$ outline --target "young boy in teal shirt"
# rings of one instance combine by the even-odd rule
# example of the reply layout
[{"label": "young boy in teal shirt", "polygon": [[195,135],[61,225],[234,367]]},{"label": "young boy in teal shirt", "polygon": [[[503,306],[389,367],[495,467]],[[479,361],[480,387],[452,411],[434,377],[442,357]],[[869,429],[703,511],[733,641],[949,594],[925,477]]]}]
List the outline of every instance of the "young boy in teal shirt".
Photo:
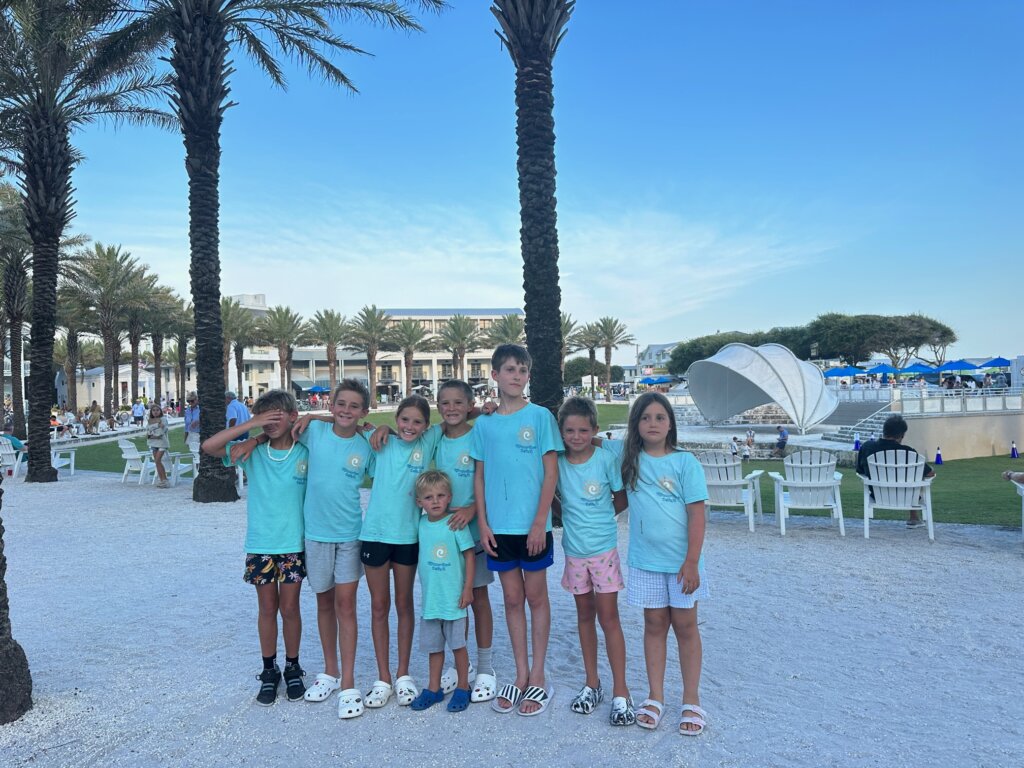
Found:
[{"label": "young boy in teal shirt", "polygon": [[453,651],[457,675],[456,687],[447,707],[449,712],[463,712],[470,704],[469,675],[469,659],[466,647],[467,625],[467,606],[472,603],[475,565],[474,542],[468,528],[452,529],[449,524],[452,488],[449,476],[437,470],[427,470],[416,479],[415,488],[417,504],[425,513],[420,519],[418,529],[419,556],[417,568],[422,591],[420,633],[420,648],[429,654],[429,682],[410,706],[414,711],[424,710],[442,701],[441,678],[446,646]]},{"label": "young boy in teal shirt", "polygon": [[[546,680],[544,666],[550,629],[550,609],[545,570],[553,564],[553,544],[551,530],[551,507],[558,478],[557,455],[564,450],[553,415],[546,409],[525,400],[523,394],[530,377],[531,358],[524,347],[512,344],[500,345],[492,355],[492,377],[498,384],[499,400],[497,411],[475,423],[472,456],[475,461],[475,493],[480,539],[488,555],[488,568],[499,573],[505,604],[506,620],[516,666],[516,683],[503,685],[491,707],[500,714],[515,711],[524,716],[534,716],[545,710],[555,690]],[[534,657],[530,665],[525,607],[530,607]]]},{"label": "young boy in teal shirt", "polygon": [[247,458],[237,460],[245,469],[249,482],[247,503],[246,562],[243,579],[256,587],[259,607],[258,631],[264,669],[257,677],[262,684],[256,700],[259,705],[269,706],[275,703],[282,673],[276,662],[278,625],[276,616],[281,616],[286,658],[284,674],[287,696],[290,701],[302,700],[305,690],[298,658],[302,627],[299,603],[301,583],[306,576],[303,549],[303,507],[306,489],[307,449],[293,440],[290,427],[298,415],[297,403],[291,393],[272,389],[255,402],[252,420],[222,430],[205,441],[201,449],[209,455],[223,457],[226,466],[233,465],[228,446],[251,428],[260,426],[269,438],[269,442],[259,447]]}]

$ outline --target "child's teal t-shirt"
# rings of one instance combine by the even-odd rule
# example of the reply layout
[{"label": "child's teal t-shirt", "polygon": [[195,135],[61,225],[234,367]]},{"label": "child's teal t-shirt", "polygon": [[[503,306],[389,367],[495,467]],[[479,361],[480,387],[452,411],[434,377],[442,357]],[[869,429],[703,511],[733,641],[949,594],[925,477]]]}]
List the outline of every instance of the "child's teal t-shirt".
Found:
[{"label": "child's teal t-shirt", "polygon": [[[246,552],[252,554],[288,554],[304,551],[303,509],[307,480],[308,453],[306,447],[298,442],[289,449],[276,451],[267,444],[259,445],[246,461],[240,462],[248,479]],[[232,466],[229,453],[224,459],[225,466]]]},{"label": "child's teal t-shirt", "polygon": [[[684,505],[708,499],[705,476],[700,464],[689,452],[677,451],[662,457],[653,457],[641,451],[639,458],[639,473],[635,489],[626,487],[629,509],[629,542],[628,565],[633,568],[664,573],[677,573],[685,559],[688,543],[688,516]],[[621,463],[622,441],[606,441],[602,444],[618,455]],[[700,568],[704,562],[701,554]]]},{"label": "child's teal t-shirt", "polygon": [[467,616],[467,610],[459,607],[459,600],[465,584],[466,569],[463,551],[474,549],[474,543],[467,527],[457,531],[450,530],[448,515],[432,523],[426,515],[422,515],[418,525],[419,558],[417,568],[422,594],[422,618],[428,619],[456,620]]},{"label": "child's teal t-shirt", "polygon": [[[474,505],[474,487],[475,461],[472,457],[473,434],[471,429],[469,432],[456,438],[441,437],[435,455],[435,468],[449,475],[452,485],[452,500],[449,507],[455,508]],[[478,523],[474,515],[467,527],[475,543],[480,541]]]},{"label": "child's teal t-shirt", "polygon": [[[484,462],[484,487],[487,521],[494,534],[524,535],[528,534],[536,515],[544,477],[543,456],[550,451],[562,452],[564,448],[554,417],[547,409],[529,402],[525,407],[512,414],[504,415],[494,414],[478,418],[471,433],[474,437],[471,455],[475,460]],[[549,510],[545,530],[551,531],[551,515]]]},{"label": "child's teal t-shirt", "polygon": [[340,437],[333,432],[333,424],[313,419],[299,439],[309,450],[309,467],[304,509],[305,538],[321,542],[349,542],[359,539],[362,525],[362,510],[360,500],[360,489],[365,475],[372,472],[375,461],[375,454],[365,437],[358,433],[349,438]]},{"label": "child's teal t-shirt", "polygon": [[374,480],[369,503],[359,538],[363,541],[372,541],[393,544],[416,544],[418,533],[418,521],[421,513],[415,499],[415,482],[418,476],[429,467],[441,434],[440,427],[435,425],[426,430],[420,437],[411,442],[405,442],[396,435],[391,435],[385,445],[377,454],[371,474]]},{"label": "child's teal t-shirt", "polygon": [[617,544],[617,524],[611,493],[622,490],[621,472],[615,453],[597,446],[593,454],[584,464],[572,464],[563,453],[558,459],[559,475],[558,486],[561,499],[563,531],[562,544],[566,555],[579,558],[593,557],[613,549]]}]

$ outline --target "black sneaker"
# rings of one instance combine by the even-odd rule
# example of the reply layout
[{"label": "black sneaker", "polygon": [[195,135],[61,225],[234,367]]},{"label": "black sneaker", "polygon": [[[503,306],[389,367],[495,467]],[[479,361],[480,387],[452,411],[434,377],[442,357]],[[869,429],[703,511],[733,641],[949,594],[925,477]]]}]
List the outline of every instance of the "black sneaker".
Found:
[{"label": "black sneaker", "polygon": [[305,674],[304,670],[296,663],[290,663],[285,665],[283,676],[285,681],[287,697],[289,701],[297,701],[303,699],[306,688],[302,679]]},{"label": "black sneaker", "polygon": [[277,697],[278,687],[280,683],[282,675],[279,668],[276,664],[272,669],[265,669],[261,674],[257,675],[257,679],[261,681],[261,687],[255,701],[262,706],[270,706],[274,704]]}]

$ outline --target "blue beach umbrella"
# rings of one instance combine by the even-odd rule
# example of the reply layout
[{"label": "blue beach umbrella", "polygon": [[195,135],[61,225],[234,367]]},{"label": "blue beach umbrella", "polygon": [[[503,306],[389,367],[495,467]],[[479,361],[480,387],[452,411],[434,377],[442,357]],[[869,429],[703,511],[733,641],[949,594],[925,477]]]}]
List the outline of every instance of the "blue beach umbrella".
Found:
[{"label": "blue beach umbrella", "polygon": [[646,385],[654,385],[670,383],[674,381],[673,377],[669,376],[662,375],[658,376],[648,376],[640,379],[639,383]]},{"label": "blue beach umbrella", "polygon": [[879,364],[866,371],[867,374],[890,374],[901,373],[900,369],[894,367],[888,364]]},{"label": "blue beach umbrella", "polygon": [[309,393],[315,393],[317,394],[329,392],[328,388],[318,385],[313,386],[306,390]]},{"label": "blue beach umbrella", "polygon": [[900,373],[905,374],[923,374],[936,372],[936,369],[930,366],[920,363],[914,363],[916,364],[900,369]]},{"label": "blue beach umbrella", "polygon": [[936,370],[943,372],[947,371],[956,372],[974,370],[978,369],[980,367],[965,360],[961,359],[960,360],[952,361],[945,363]]},{"label": "blue beach umbrella", "polygon": [[1003,357],[996,357],[978,366],[982,368],[1005,368],[1011,366],[1013,362]]},{"label": "blue beach umbrella", "polygon": [[855,376],[864,373],[863,370],[854,366],[847,366],[830,369],[823,374],[826,378]]}]

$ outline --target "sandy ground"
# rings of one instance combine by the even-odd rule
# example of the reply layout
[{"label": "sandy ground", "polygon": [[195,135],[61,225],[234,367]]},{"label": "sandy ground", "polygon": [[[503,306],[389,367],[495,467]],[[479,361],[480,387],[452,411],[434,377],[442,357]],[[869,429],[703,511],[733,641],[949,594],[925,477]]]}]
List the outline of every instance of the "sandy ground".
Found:
[{"label": "sandy ground", "polygon": [[[122,485],[111,475],[83,473],[47,487],[4,482],[4,515],[13,630],[31,659],[36,705],[20,722],[0,727],[0,766],[426,765],[707,766],[1020,766],[1024,755],[1024,622],[1021,591],[1024,556],[1019,530],[938,524],[935,543],[897,523],[875,522],[868,542],[854,524],[845,540],[822,518],[793,517],[784,540],[770,518],[751,535],[741,515],[714,514],[706,548],[714,599],[700,606],[705,655],[702,698],[712,720],[704,736],[687,740],[676,733],[681,687],[675,655],[670,648],[667,717],[657,732],[608,725],[608,701],[588,718],[569,711],[568,702],[583,681],[572,599],[558,587],[562,554],[549,576],[554,614],[548,675],[558,688],[551,709],[539,717],[498,716],[483,704],[455,716],[439,708],[418,714],[392,703],[353,721],[338,721],[335,704],[287,703],[264,709],[253,704],[259,665],[253,589],[241,581],[244,505],[195,505],[188,483],[171,490]],[[642,612],[624,605],[620,602],[629,655],[629,679],[638,700],[647,693],[642,650]],[[321,667],[313,595],[303,590],[303,663],[311,679]],[[360,594],[361,639],[356,678],[365,689],[374,678],[365,585]],[[513,672],[497,584],[491,591],[496,610],[495,660],[501,683]],[[427,660],[414,649],[413,675],[425,682]]]}]

